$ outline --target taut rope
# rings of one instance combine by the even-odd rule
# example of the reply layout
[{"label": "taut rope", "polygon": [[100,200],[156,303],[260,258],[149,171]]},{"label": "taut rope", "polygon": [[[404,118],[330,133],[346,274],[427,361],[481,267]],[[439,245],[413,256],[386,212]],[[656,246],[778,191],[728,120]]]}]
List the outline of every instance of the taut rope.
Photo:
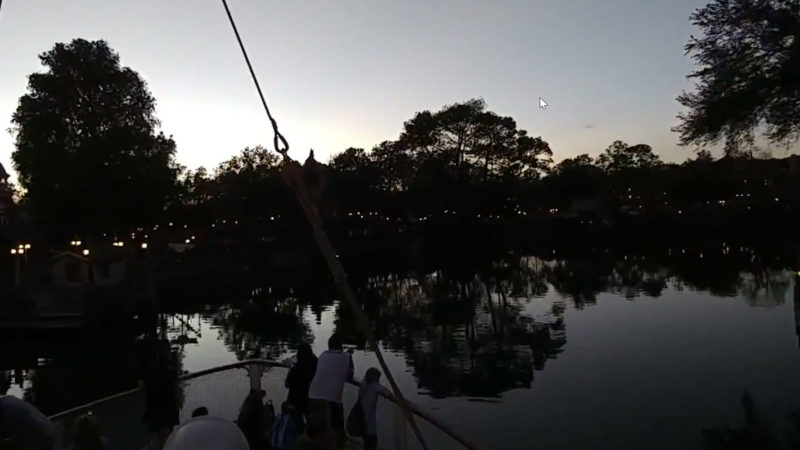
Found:
[{"label": "taut rope", "polygon": [[309,194],[305,183],[300,173],[300,167],[298,163],[290,158],[288,154],[289,144],[278,129],[277,124],[269,109],[232,16],[226,0],[222,1],[262,103],[272,126],[274,134],[273,142],[276,151],[284,157],[284,175],[287,182],[294,192],[307,218],[311,225],[316,242],[323,255],[336,283],[338,288],[349,304],[361,328],[374,350],[378,360],[391,385],[395,397],[403,409],[404,413],[423,449],[429,449],[403,395],[382,355],[366,316],[362,310],[349,283],[345,272],[337,257],[332,245],[323,228],[322,220]]}]

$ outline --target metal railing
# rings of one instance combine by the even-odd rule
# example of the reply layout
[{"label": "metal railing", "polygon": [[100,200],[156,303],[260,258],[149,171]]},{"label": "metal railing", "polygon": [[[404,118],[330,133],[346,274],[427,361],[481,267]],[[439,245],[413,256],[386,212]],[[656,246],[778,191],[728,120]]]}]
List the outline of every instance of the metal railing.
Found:
[{"label": "metal railing", "polygon": [[[234,420],[237,416],[241,403],[251,388],[264,389],[278,412],[287,392],[283,382],[288,369],[282,362],[256,359],[242,361],[180,376],[182,398],[180,416],[181,421],[188,420],[196,407],[204,406],[211,414]],[[141,419],[145,404],[144,388],[141,384],[136,388],[85,404],[54,415],[50,417],[59,429],[60,444],[70,443],[75,420],[85,414],[93,414],[97,419],[102,432],[118,449],[139,449],[147,445],[148,431]],[[401,406],[389,395],[382,395],[383,400],[378,405],[380,447],[399,450],[418,449],[419,445],[412,433]],[[411,402],[406,401],[409,410],[417,418],[423,435],[430,446],[437,449],[463,449],[476,450],[484,448],[473,442],[433,415]],[[359,382],[351,382],[344,393],[345,413],[347,413],[357,397]]]}]

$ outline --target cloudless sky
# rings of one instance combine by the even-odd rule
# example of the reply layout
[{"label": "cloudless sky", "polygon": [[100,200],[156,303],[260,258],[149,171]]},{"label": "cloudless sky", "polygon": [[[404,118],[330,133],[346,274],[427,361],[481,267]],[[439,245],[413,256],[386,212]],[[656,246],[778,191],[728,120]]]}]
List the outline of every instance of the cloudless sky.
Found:
[{"label": "cloudless sky", "polygon": [[[681,107],[674,98],[691,85],[684,78],[695,67],[682,49],[693,31],[688,16],[706,0],[291,0],[228,0],[268,100],[295,158],[305,158],[310,147],[322,161],[350,146],[367,148],[398,136],[404,124],[415,112],[477,97],[484,98],[490,110],[516,118],[519,126],[551,143],[556,161],[582,153],[597,155],[615,139],[651,145],[666,161],[683,161],[692,151],[677,147],[677,135],[670,130]],[[13,139],[5,130],[31,73],[42,69],[36,55],[72,38],[105,39],[120,54],[122,63],[143,75],[157,101],[157,113],[165,133],[175,136],[179,162],[190,167],[204,165],[211,168],[247,146],[272,144],[271,132],[220,0],[80,0],[4,0],[0,12],[0,160],[9,170]],[[550,104],[545,111],[538,108],[539,96]]]}]

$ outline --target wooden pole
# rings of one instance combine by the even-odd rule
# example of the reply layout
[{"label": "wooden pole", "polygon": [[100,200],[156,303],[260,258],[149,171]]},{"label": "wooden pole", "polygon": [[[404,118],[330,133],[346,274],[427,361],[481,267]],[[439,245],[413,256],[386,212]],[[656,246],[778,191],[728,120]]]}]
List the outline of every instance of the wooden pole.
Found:
[{"label": "wooden pole", "polygon": [[349,283],[346,274],[333,249],[332,245],[324,231],[321,219],[309,195],[301,174],[301,168],[297,162],[290,159],[287,154],[285,161],[283,172],[287,181],[293,189],[304,212],[311,225],[314,236],[340,292],[348,303],[367,339],[374,348],[377,359],[391,386],[398,403],[402,406],[408,420],[423,450],[429,449],[413,416],[407,407],[406,401],[380,351],[368,320],[361,308]]},{"label": "wooden pole", "polygon": [[[470,450],[487,450],[485,447],[462,436],[454,429],[445,423],[441,422],[438,418],[412,402],[405,400],[403,409],[407,409],[423,419],[465,447]],[[389,392],[382,392],[380,395],[390,401],[399,405],[397,398]],[[356,386],[360,386],[360,383],[354,381],[350,383]]]},{"label": "wooden pole", "polygon": [[798,270],[795,275],[794,280],[793,306],[794,308],[794,317],[796,332],[796,336],[798,339],[798,347],[800,347],[800,270]]}]

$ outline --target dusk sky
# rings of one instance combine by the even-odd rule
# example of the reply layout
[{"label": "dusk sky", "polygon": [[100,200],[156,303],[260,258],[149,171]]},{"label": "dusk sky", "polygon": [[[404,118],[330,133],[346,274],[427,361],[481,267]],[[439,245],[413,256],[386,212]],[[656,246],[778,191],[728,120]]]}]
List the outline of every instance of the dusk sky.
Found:
[{"label": "dusk sky", "polygon": [[[550,142],[556,161],[581,153],[598,154],[614,140],[650,144],[666,161],[683,161],[692,151],[677,147],[677,135],[670,130],[681,107],[674,98],[691,85],[684,78],[694,67],[682,49],[693,31],[688,16],[706,0],[568,0],[472,1],[464,0],[326,1],[228,0],[274,115],[292,148],[291,155],[302,160],[313,147],[320,161],[350,146],[367,148],[398,136],[404,124],[415,112],[481,96],[493,112],[514,117],[520,127]],[[141,73],[155,97],[163,131],[175,137],[180,164],[212,168],[246,146],[271,145],[271,131],[220,1],[94,0],[3,0],[0,19],[0,160],[10,172],[13,138],[6,132],[20,96],[25,94],[28,74],[42,69],[36,55],[72,38],[105,39],[119,53],[123,64]],[[550,104],[546,111],[538,108],[539,96]]]}]

